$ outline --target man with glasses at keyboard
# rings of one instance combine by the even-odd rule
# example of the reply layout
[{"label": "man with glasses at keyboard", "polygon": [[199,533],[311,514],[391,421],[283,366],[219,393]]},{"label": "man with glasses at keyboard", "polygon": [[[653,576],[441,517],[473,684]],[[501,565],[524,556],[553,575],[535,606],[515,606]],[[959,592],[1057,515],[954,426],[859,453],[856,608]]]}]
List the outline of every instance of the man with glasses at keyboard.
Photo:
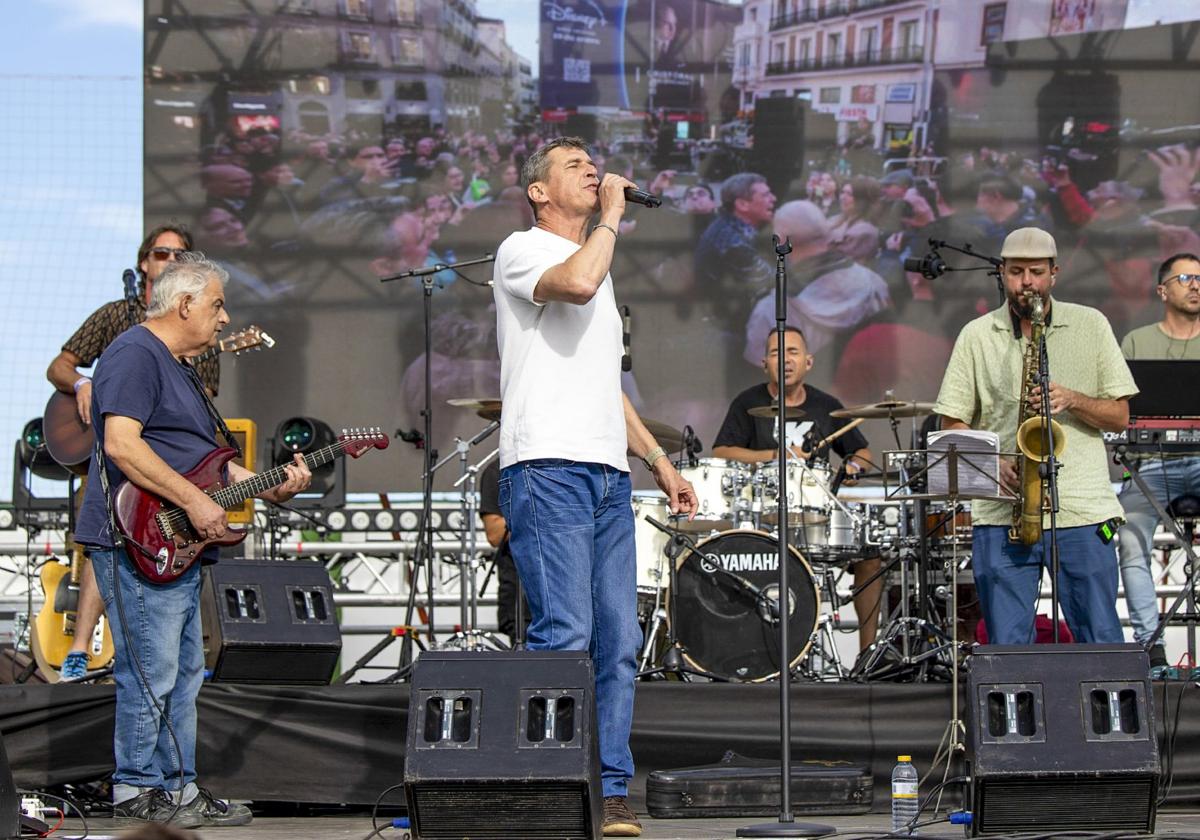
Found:
[{"label": "man with glasses at keyboard", "polygon": [[[1160,321],[1132,330],[1120,344],[1126,359],[1200,360],[1200,255],[1180,253],[1167,258],[1159,267],[1156,293],[1164,304],[1164,314]],[[1128,610],[1136,642],[1144,645],[1154,633],[1160,618],[1151,563],[1154,533],[1160,518],[1136,484],[1128,479],[1120,495],[1127,524],[1119,530],[1120,567]],[[1138,473],[1164,508],[1175,498],[1185,495],[1200,496],[1200,456],[1162,457],[1148,455],[1139,460]],[[1149,653],[1153,675],[1159,676],[1169,664],[1161,637]]]},{"label": "man with glasses at keyboard", "polygon": [[[89,316],[67,341],[48,368],[47,377],[57,390],[75,396],[79,416],[84,424],[90,424],[92,387],[90,377],[79,372],[79,368],[90,368],[114,339],[130,327],[143,321],[153,284],[161,273],[179,254],[192,249],[193,241],[190,232],[180,224],[165,224],[151,230],[140,245],[137,254],[137,270],[139,277],[136,300],[117,299],[104,304]],[[73,645],[62,665],[60,675],[64,680],[86,676],[87,671],[87,648],[96,624],[103,612],[103,605],[90,564],[85,558],[82,565]],[[215,356],[196,364],[197,373],[211,396],[216,397],[219,384],[219,362]]]}]

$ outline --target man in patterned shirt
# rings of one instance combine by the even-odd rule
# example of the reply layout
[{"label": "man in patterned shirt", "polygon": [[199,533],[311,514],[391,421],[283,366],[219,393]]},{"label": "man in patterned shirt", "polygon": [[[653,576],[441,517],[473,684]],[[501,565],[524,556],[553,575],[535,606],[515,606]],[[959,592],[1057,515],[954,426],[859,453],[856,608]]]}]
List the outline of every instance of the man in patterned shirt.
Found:
[{"label": "man in patterned shirt", "polygon": [[[137,300],[130,312],[130,306],[124,299],[107,302],[89,316],[68,340],[48,368],[47,378],[60,391],[75,396],[79,416],[84,424],[91,422],[91,379],[79,372],[79,368],[90,368],[114,339],[131,326],[144,320],[151,289],[162,270],[181,253],[192,249],[192,236],[182,225],[168,224],[154,228],[147,234],[137,252],[137,268],[140,279]],[[103,611],[103,605],[90,564],[85,558],[82,562],[74,641],[61,669],[62,678],[76,678],[84,676],[87,670],[87,644]],[[197,364],[197,373],[211,396],[216,396],[219,383],[219,362],[214,356]]]}]

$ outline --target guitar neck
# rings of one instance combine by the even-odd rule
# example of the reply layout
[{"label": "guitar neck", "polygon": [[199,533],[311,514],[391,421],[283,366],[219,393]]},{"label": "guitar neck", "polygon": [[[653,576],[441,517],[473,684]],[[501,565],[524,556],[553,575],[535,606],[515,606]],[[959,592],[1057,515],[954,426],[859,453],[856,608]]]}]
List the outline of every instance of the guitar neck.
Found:
[{"label": "guitar neck", "polygon": [[[285,468],[281,465],[255,475],[248,479],[232,484],[209,493],[210,497],[222,507],[227,509],[240,505],[246,500],[282,484],[287,478]],[[303,456],[304,463],[312,470],[330,462],[345,454],[347,448],[342,442],[338,442]]]},{"label": "guitar neck", "polygon": [[219,342],[217,345],[196,356],[191,357],[191,362],[194,366],[213,358],[220,354],[224,350]]}]

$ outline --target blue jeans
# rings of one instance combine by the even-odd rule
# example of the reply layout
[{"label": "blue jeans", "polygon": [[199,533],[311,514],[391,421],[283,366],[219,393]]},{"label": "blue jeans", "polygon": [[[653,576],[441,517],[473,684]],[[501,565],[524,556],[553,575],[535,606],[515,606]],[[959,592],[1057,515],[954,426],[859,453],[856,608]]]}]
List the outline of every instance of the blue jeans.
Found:
[{"label": "blue jeans", "polygon": [[[195,781],[196,699],[203,681],[204,662],[200,610],[201,573],[198,561],[173,583],[162,585],[150,584],[138,575],[125,551],[92,551],[90,555],[111,628],[115,652],[114,669],[116,688],[114,802],[121,802],[143,789],[180,790],[180,766],[185,786]],[[138,670],[139,665],[160,707],[164,709],[178,744],[178,754],[168,729],[147,694]],[[120,591],[120,608],[116,603],[117,586]]]},{"label": "blue jeans", "polygon": [[[1133,480],[1128,479],[1120,495],[1127,523],[1119,532],[1120,570],[1125,589],[1125,598],[1136,641],[1143,644],[1152,636],[1160,617],[1151,566],[1154,532],[1161,519]],[[1160,504],[1165,508],[1173,498],[1185,494],[1200,495],[1200,458],[1191,457],[1178,459],[1145,461],[1139,468],[1139,474]]]},{"label": "blue jeans", "polygon": [[629,742],[633,711],[636,659],[642,638],[636,617],[636,565],[630,475],[606,465],[547,459],[517,463],[502,470],[499,486],[499,503],[511,533],[510,544],[532,617],[527,636],[528,649],[588,651],[595,669],[598,736],[603,796],[624,796],[634,768]]},{"label": "blue jeans", "polygon": [[[1032,644],[1035,639],[1035,615],[1043,563],[1049,569],[1049,534],[1032,547],[1008,542],[1008,526],[974,525],[972,566],[990,644]],[[1093,525],[1058,529],[1059,563],[1059,599],[1064,618],[1079,643],[1119,643],[1125,641],[1116,608],[1118,566],[1113,545],[1104,543]]]}]

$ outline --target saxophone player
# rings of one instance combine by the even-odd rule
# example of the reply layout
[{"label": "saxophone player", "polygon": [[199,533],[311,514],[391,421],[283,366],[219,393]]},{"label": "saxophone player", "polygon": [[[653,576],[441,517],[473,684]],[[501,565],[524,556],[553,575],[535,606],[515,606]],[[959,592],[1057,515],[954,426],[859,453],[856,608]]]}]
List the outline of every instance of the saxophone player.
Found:
[{"label": "saxophone player", "polygon": [[[1051,297],[1059,272],[1055,239],[1044,230],[1029,227],[1013,231],[1003,242],[1000,271],[1005,300],[1002,306],[968,323],[957,339],[934,410],[942,416],[942,429],[973,428],[997,432],[1002,452],[1016,452],[1018,420],[1040,416],[1042,401],[1035,377],[1027,376],[1030,362],[1036,373],[1036,343],[1030,353],[1031,337],[1044,332],[1050,371],[1049,409],[1064,442],[1060,453],[1058,533],[1060,606],[1074,637],[1081,642],[1122,642],[1124,637],[1116,609],[1118,564],[1111,533],[1122,522],[1122,509],[1108,479],[1107,456],[1101,432],[1124,430],[1128,423],[1128,399],[1138,391],[1108,322],[1098,310]],[[1016,516],[1011,502],[972,501],[974,575],[989,639],[992,644],[1029,644],[1035,640],[1035,617],[1043,566],[1049,570],[1049,514],[1027,543],[1013,530],[1030,495],[1044,490],[1036,478],[1038,463],[1022,458],[1023,464],[1001,460],[1001,481],[1008,493],[1018,497]],[[1040,300],[1041,322],[1035,325],[1035,304]]]}]

